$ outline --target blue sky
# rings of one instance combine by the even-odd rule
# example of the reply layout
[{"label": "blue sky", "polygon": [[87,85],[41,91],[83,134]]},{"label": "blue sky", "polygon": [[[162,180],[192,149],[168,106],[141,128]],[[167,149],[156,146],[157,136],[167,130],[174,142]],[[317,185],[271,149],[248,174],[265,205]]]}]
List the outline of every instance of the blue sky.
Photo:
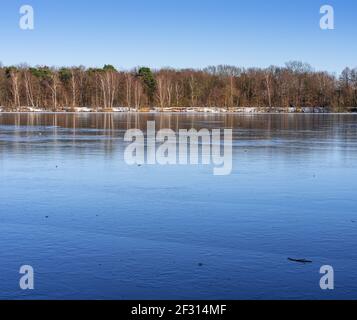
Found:
[{"label": "blue sky", "polygon": [[[182,68],[190,67],[201,68],[209,65],[228,64],[246,67],[266,67],[270,65],[281,65],[290,60],[301,60],[309,63],[319,70],[327,70],[331,72],[340,72],[345,66],[357,67],[357,1],[353,0],[173,0],[14,0],[2,0],[0,12],[0,61],[6,65],[23,63],[60,66],[69,65],[101,66],[105,64],[112,64],[121,69],[127,69],[140,65],[145,65],[156,68],[166,66]],[[35,31],[24,31],[19,28],[19,7],[25,4],[32,5],[35,11]],[[320,7],[325,4],[331,4],[335,10],[335,31],[324,31],[319,28]]]}]

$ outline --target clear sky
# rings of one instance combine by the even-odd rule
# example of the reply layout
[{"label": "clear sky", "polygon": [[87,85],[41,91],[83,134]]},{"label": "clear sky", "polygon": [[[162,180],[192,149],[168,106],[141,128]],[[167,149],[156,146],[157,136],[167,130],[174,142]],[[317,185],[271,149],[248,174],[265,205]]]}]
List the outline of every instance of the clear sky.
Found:
[{"label": "clear sky", "polygon": [[[167,66],[182,68],[190,67],[201,68],[209,65],[228,64],[245,67],[266,67],[270,65],[283,65],[286,61],[299,60],[309,63],[317,69],[339,72],[346,66],[357,67],[357,0],[155,0],[1,0],[0,13],[0,61],[6,65],[22,63],[59,66],[68,65],[101,66],[105,64],[112,64],[119,68],[127,69],[140,65],[145,65],[156,68]],[[24,31],[19,28],[19,7],[25,4],[32,5],[35,11],[35,31]],[[335,30],[321,30],[319,26],[320,8],[324,4],[331,4],[335,10]]]}]

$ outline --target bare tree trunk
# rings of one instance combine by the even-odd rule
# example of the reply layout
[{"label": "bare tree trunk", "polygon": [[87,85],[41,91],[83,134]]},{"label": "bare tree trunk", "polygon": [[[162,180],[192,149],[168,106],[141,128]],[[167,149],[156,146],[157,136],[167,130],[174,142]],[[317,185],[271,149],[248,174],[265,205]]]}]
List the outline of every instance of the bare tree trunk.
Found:
[{"label": "bare tree trunk", "polygon": [[172,102],[172,92],[173,86],[172,88],[171,80],[168,80],[167,87],[167,104],[169,108],[171,108]]},{"label": "bare tree trunk", "polygon": [[135,106],[136,111],[139,111],[141,106],[142,87],[138,81],[136,81],[135,86],[134,94]]},{"label": "bare tree trunk", "polygon": [[26,93],[27,100],[27,104],[33,106],[31,107],[35,107],[34,98],[33,94],[32,83],[27,70],[26,72],[25,70],[24,74],[24,78]]},{"label": "bare tree trunk", "polygon": [[14,71],[12,71],[10,75],[11,75],[12,85],[12,93],[13,97],[14,107],[20,107],[20,103],[19,86],[19,76],[18,72]]},{"label": "bare tree trunk", "polygon": [[114,108],[114,104],[115,98],[117,87],[117,81],[116,83],[117,77],[117,73],[111,72],[107,74],[110,80],[111,94],[110,104],[110,108],[112,109]]},{"label": "bare tree trunk", "polygon": [[233,89],[234,91],[233,86],[233,76],[231,76],[230,79],[230,107],[233,108],[234,106],[234,100]]},{"label": "bare tree trunk", "polygon": [[161,111],[163,111],[165,106],[165,101],[166,97],[165,92],[165,87],[164,80],[162,76],[159,76],[157,80],[157,96],[159,103]]},{"label": "bare tree trunk", "polygon": [[72,92],[72,108],[75,109],[76,105],[76,84],[75,73],[73,69],[71,71],[71,76]]},{"label": "bare tree trunk", "polygon": [[52,100],[53,106],[55,111],[57,111],[57,93],[59,82],[59,80],[57,74],[53,74],[51,77],[51,79],[52,85],[48,85],[52,93]]},{"label": "bare tree trunk", "polygon": [[175,85],[175,89],[176,103],[176,107],[179,108],[181,97],[182,99],[182,88],[179,83],[180,82],[176,82]]},{"label": "bare tree trunk", "polygon": [[272,106],[271,92],[270,83],[270,76],[268,72],[266,72],[265,74],[266,88],[267,86],[268,99],[269,107],[271,110]]},{"label": "bare tree trunk", "polygon": [[115,97],[116,91],[116,73],[112,72],[113,71],[109,71],[102,74],[101,73],[100,77],[102,92],[104,105],[104,109],[112,110],[114,106]]},{"label": "bare tree trunk", "polygon": [[129,110],[130,112],[131,106],[131,92],[132,82],[132,78],[130,74],[127,74],[125,78],[126,80],[126,103]]},{"label": "bare tree trunk", "polygon": [[105,85],[104,78],[101,74],[100,79],[102,91],[103,103],[103,108],[106,109],[107,109],[108,104],[107,103],[107,95]]},{"label": "bare tree trunk", "polygon": [[193,75],[191,75],[189,83],[190,84],[191,94],[191,106],[192,108],[195,107],[195,94],[194,79]]},{"label": "bare tree trunk", "polygon": [[179,84],[177,83],[175,83],[175,87],[176,101],[176,106],[178,109],[179,105]]}]

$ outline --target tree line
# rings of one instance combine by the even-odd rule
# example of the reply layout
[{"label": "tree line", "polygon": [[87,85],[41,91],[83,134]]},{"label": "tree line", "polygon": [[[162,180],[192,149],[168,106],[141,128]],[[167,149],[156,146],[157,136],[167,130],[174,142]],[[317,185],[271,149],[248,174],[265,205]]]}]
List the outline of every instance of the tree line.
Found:
[{"label": "tree line", "polygon": [[87,107],[94,111],[105,110],[109,111],[117,107],[123,107],[133,110],[146,110],[154,107],[163,110],[167,108],[177,109],[206,107],[232,109],[240,107],[268,108],[311,107],[327,108],[333,111],[350,111],[357,108],[357,69],[346,68],[339,76],[322,71],[315,71],[310,65],[294,61],[288,63],[283,67],[272,66],[268,68],[242,68],[231,66],[211,66],[201,70],[191,69],[180,70],[165,68],[158,70],[142,67],[127,71],[116,70],[112,65],[106,65],[102,68],[68,67],[59,68],[43,66],[31,67],[26,65],[10,66],[0,66],[0,106],[13,111],[23,106],[45,109],[49,111],[72,110],[81,107]]}]

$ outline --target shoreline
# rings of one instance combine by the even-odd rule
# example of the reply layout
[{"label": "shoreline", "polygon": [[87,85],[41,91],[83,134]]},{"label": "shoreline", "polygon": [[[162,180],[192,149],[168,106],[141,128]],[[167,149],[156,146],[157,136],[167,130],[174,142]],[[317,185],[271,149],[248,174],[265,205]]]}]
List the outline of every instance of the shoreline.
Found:
[{"label": "shoreline", "polygon": [[235,112],[231,111],[225,112],[202,112],[198,111],[192,112],[180,112],[170,111],[160,112],[156,111],[150,112],[136,112],[130,111],[126,112],[106,111],[89,112],[79,111],[0,111],[0,115],[3,114],[34,114],[32,115],[41,114],[80,114],[84,115],[95,114],[148,114],[173,115],[171,114],[184,115],[232,115],[357,115],[357,112]]}]

